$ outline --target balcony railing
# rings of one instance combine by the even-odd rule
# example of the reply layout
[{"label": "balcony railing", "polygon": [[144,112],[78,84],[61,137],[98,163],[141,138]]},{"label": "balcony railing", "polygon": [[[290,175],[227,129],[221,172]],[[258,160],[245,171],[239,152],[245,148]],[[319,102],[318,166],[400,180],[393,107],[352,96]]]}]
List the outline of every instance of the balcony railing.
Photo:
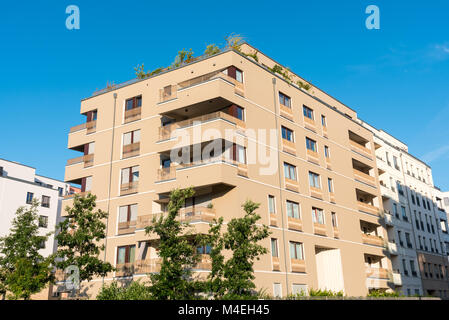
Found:
[{"label": "balcony railing", "polygon": [[273,271],[280,271],[280,262],[279,257],[272,257],[272,267]]},{"label": "balcony railing", "polygon": [[366,267],[366,276],[368,277],[382,279],[389,279],[389,273],[388,269],[383,268],[371,267]]},{"label": "balcony railing", "polygon": [[221,119],[226,120],[235,124],[240,127],[245,127],[245,123],[241,120],[221,111],[219,111],[189,119],[173,123],[159,128],[159,140],[165,140],[169,139],[171,135],[174,130],[183,128],[191,126],[195,123],[202,123],[213,120],[217,119]]},{"label": "balcony railing", "polygon": [[369,157],[370,158],[372,158],[372,154],[371,150],[352,140],[349,140],[350,145],[353,150],[357,151],[357,152]]},{"label": "balcony railing", "polygon": [[176,98],[177,96],[177,86],[175,85],[169,85],[171,86],[167,86],[162,89],[161,88],[159,92],[160,98],[160,102],[163,102],[171,100]]},{"label": "balcony railing", "polygon": [[291,154],[296,155],[296,146],[294,142],[284,139],[282,139],[283,151]]},{"label": "balcony railing", "polygon": [[86,155],[78,157],[71,159],[68,160],[66,164],[68,166],[84,162],[84,168],[89,167],[93,165],[94,154],[90,154]]},{"label": "balcony railing", "polygon": [[291,259],[291,266],[292,272],[296,272],[305,273],[306,269],[305,262],[305,260]]},{"label": "balcony railing", "polygon": [[318,223],[314,223],[314,234],[325,236],[326,236],[326,225]]},{"label": "balcony railing", "polygon": [[193,222],[197,221],[212,222],[216,217],[216,211],[214,208],[202,207],[190,207],[186,208],[182,208],[180,211],[180,220],[183,222]]},{"label": "balcony railing", "polygon": [[152,258],[154,259],[137,260],[135,261],[134,266],[134,272],[140,274],[155,273],[160,271],[162,259],[160,258]]},{"label": "balcony railing", "polygon": [[120,195],[126,195],[139,192],[138,191],[138,181],[133,182],[127,183],[121,185],[120,188]]},{"label": "balcony railing", "polygon": [[94,133],[96,130],[96,120],[92,120],[92,121],[86,123],[86,134]]},{"label": "balcony railing", "polygon": [[293,120],[293,113],[291,108],[280,103],[279,105],[280,109],[280,115],[290,120]]},{"label": "balcony railing", "polygon": [[135,142],[137,143],[134,143],[126,145],[123,146],[123,152],[122,157],[125,158],[126,158],[139,155],[140,151],[140,142]]},{"label": "balcony railing", "polygon": [[362,242],[365,244],[373,245],[378,246],[383,246],[384,242],[384,241],[381,237],[373,235],[362,233]]},{"label": "balcony railing", "polygon": [[125,111],[124,120],[125,124],[126,123],[134,121],[141,119],[141,107],[136,107]]},{"label": "balcony railing", "polygon": [[362,182],[375,186],[375,178],[365,173],[354,168],[353,171],[354,177]]},{"label": "balcony railing", "polygon": [[301,231],[302,231],[302,223],[301,219],[294,218],[289,216],[288,219],[288,228],[292,230]]},{"label": "balcony railing", "polygon": [[358,209],[358,210],[369,213],[375,215],[379,215],[379,208],[376,207],[370,204],[359,201],[357,201]]},{"label": "balcony railing", "polygon": [[75,132],[80,131],[86,128],[86,123],[83,123],[81,124],[70,128],[70,133],[74,133]]}]

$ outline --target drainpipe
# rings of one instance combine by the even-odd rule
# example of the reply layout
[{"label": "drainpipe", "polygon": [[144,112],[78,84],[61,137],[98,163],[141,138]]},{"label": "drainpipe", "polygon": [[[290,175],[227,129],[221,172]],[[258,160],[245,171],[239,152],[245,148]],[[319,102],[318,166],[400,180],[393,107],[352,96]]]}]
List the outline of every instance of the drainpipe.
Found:
[{"label": "drainpipe", "polygon": [[[105,229],[106,235],[105,239],[104,256],[104,262],[106,262],[107,245],[108,233],[109,220],[110,210],[110,202],[112,183],[112,165],[113,159],[114,145],[115,127],[116,115],[116,111],[117,93],[114,93],[113,96],[114,100],[113,117],[112,129],[111,148],[111,152],[109,168],[109,177],[108,198],[108,202],[107,209],[108,215],[106,219],[106,231]],[[105,276],[103,276],[102,281],[103,286],[105,281]]]},{"label": "drainpipe", "polygon": [[287,296],[289,293],[289,286],[288,277],[287,260],[286,237],[285,233],[284,214],[284,204],[282,196],[282,181],[281,176],[280,149],[279,135],[278,115],[280,114],[278,105],[277,101],[276,88],[276,78],[272,78],[273,90],[274,103],[275,109],[275,120],[277,140],[278,166],[279,185],[280,191],[281,217],[281,221],[283,240],[284,262],[285,268],[286,288]]}]

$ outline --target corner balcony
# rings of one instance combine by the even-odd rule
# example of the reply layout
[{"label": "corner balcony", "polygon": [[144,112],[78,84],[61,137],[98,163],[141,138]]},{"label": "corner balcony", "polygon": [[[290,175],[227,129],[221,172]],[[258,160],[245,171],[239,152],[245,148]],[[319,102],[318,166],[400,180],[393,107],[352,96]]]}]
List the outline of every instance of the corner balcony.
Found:
[{"label": "corner balcony", "polygon": [[173,165],[166,168],[158,169],[158,181],[156,181],[156,192],[160,194],[169,192],[173,189],[178,188],[185,188],[193,185],[195,187],[216,185],[221,184],[234,187],[238,184],[238,176],[247,177],[248,173],[247,165],[220,156],[206,161],[200,161],[177,165]]},{"label": "corner balcony", "polygon": [[135,274],[141,274],[156,273],[160,271],[162,259],[158,258],[152,258],[154,259],[136,260],[135,262],[131,263],[117,264],[116,267],[117,270],[115,274],[116,277],[129,277]]},{"label": "corner balcony", "polygon": [[366,267],[365,272],[367,277],[370,278],[385,279],[389,279],[389,273],[388,269],[376,267]]},{"label": "corner balcony", "polygon": [[356,169],[353,169],[353,172],[355,180],[357,180],[361,182],[369,185],[374,187],[376,186],[375,179],[374,177],[370,176],[370,175]]},{"label": "corner balcony", "polygon": [[85,168],[90,167],[93,165],[94,158],[94,154],[90,154],[86,155],[74,158],[67,160],[66,166],[71,166],[76,164],[83,163],[83,167]]},{"label": "corner balcony", "polygon": [[384,239],[378,236],[362,233],[362,242],[365,244],[377,246],[382,247],[384,246]]},{"label": "corner balcony", "polygon": [[358,210],[364,212],[369,213],[373,215],[379,215],[379,208],[370,204],[359,201],[357,201],[357,204]]},{"label": "corner balcony", "polygon": [[86,134],[94,133],[96,130],[96,120],[93,120],[70,128],[69,134],[70,133],[72,133],[84,130],[85,128],[86,130]]},{"label": "corner balcony", "polygon": [[160,108],[160,113],[165,114],[177,110],[201,103],[213,100],[217,98],[222,98],[232,103],[238,104],[239,98],[235,95],[244,96],[244,85],[232,78],[219,71],[217,71],[173,85],[170,85],[160,89],[160,96],[157,108]]}]

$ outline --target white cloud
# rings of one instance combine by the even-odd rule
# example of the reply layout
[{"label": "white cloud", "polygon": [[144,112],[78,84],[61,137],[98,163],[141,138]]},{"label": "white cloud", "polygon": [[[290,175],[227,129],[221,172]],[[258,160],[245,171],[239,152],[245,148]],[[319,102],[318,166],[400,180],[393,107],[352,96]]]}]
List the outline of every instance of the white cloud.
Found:
[{"label": "white cloud", "polygon": [[429,163],[441,158],[442,157],[447,154],[449,154],[449,145],[445,145],[441,147],[440,147],[435,150],[429,152],[422,156],[423,161],[428,162],[430,162]]}]

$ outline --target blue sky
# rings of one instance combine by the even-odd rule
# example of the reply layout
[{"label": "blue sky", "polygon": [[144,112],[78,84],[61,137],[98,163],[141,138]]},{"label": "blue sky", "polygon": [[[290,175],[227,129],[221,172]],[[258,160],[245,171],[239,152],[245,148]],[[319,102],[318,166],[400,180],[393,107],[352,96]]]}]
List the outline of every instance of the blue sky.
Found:
[{"label": "blue sky", "polygon": [[[84,119],[79,113],[81,99],[106,86],[107,81],[118,83],[134,78],[134,66],[142,63],[150,70],[171,64],[178,50],[191,48],[200,55],[208,43],[223,44],[224,37],[232,32],[241,34],[253,45],[357,111],[360,118],[390,133],[409,145],[409,152],[427,161],[433,169],[435,184],[449,191],[449,128],[449,2],[445,0],[422,3],[406,1],[228,1],[220,3],[213,1],[93,1],[60,1],[10,2],[0,7],[0,104],[2,112],[0,131],[2,137],[0,157],[37,167],[39,174],[63,179],[66,160],[78,154],[67,149],[67,134],[70,127],[81,123]],[[365,8],[372,3],[380,8],[380,30],[366,30],[365,25]],[[73,4],[80,8],[80,30],[69,30],[65,28],[66,7]]]}]

